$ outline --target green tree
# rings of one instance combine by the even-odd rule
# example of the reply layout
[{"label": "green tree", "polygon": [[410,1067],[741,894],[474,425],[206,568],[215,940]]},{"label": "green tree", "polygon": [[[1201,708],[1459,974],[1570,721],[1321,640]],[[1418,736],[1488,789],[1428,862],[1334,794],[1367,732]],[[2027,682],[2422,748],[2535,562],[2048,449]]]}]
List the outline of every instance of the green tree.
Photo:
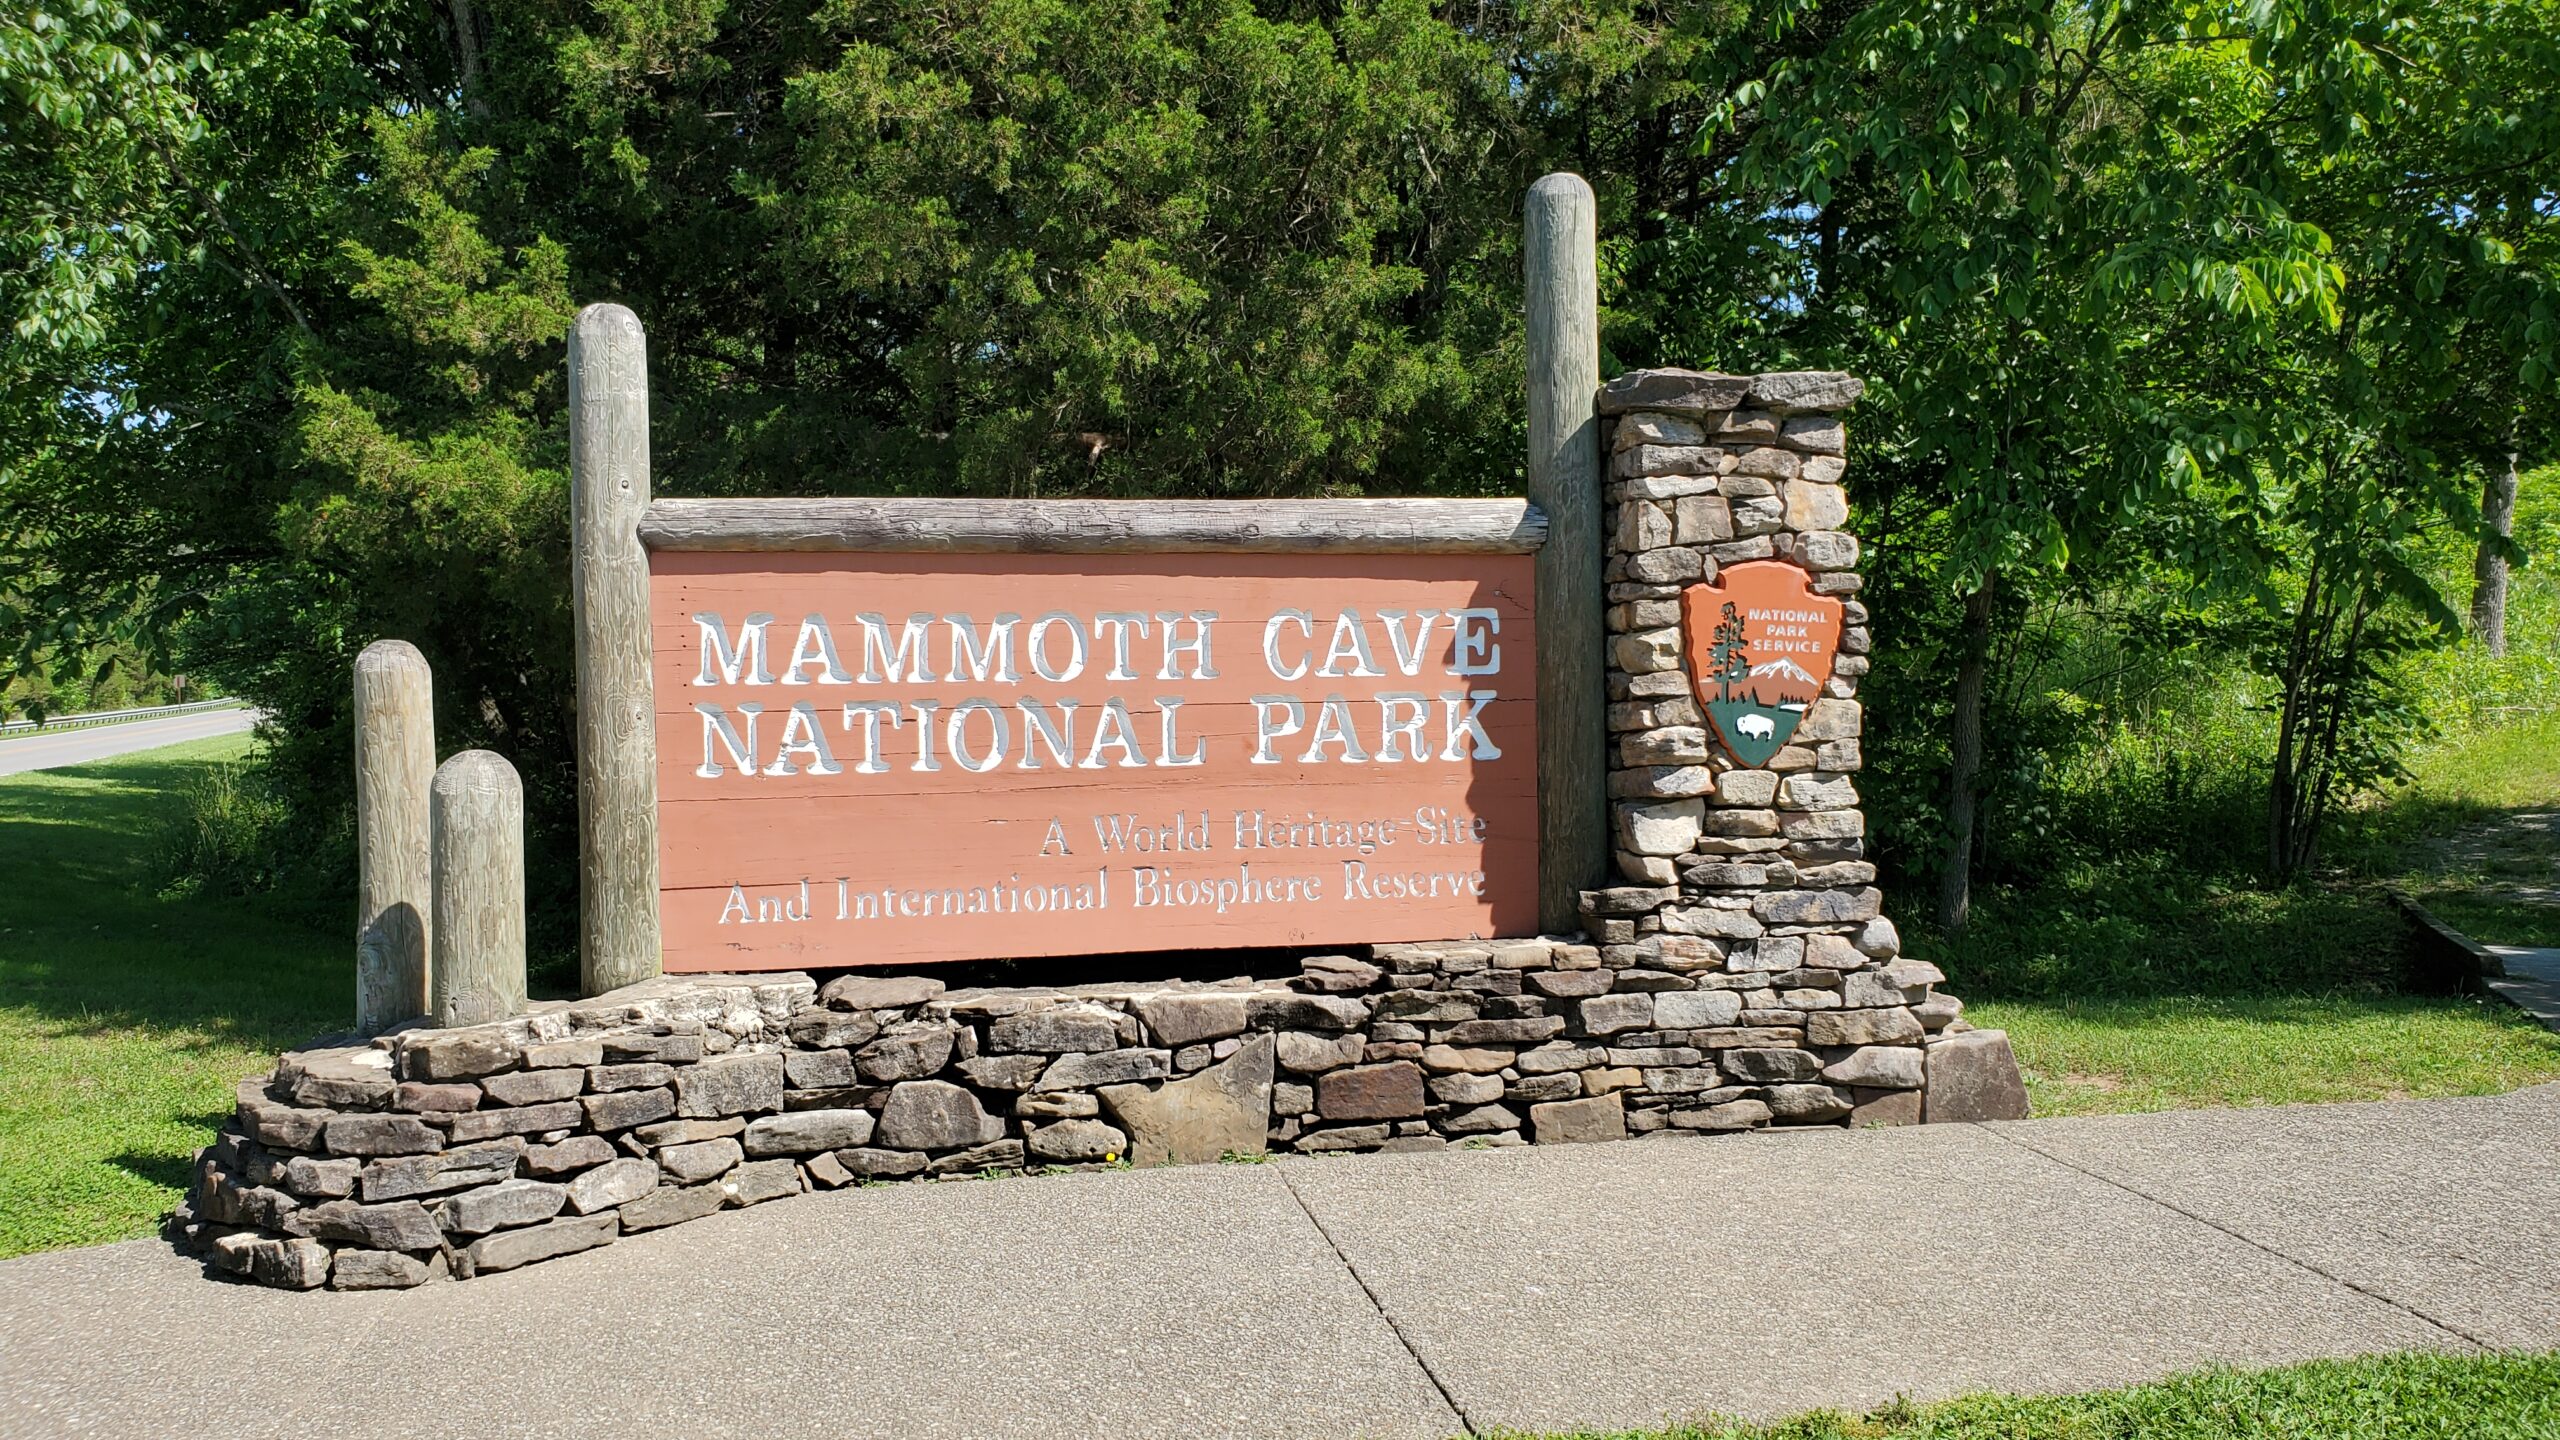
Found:
[{"label": "green tree", "polygon": [[[104,398],[92,389],[95,360],[116,343],[124,304],[151,267],[188,257],[187,229],[169,210],[176,183],[170,156],[203,137],[184,67],[164,46],[159,28],[129,8],[93,2],[12,12],[0,19],[0,323],[0,494],[24,486],[32,472],[78,460],[99,431]],[[10,641],[0,680],[35,679],[15,689],[15,702],[39,712],[58,699],[76,704],[107,671],[90,650],[115,643],[121,610],[39,604],[55,577],[12,544],[0,552],[0,641]],[[46,522],[38,515],[13,517],[20,527]]]},{"label": "green tree", "polygon": [[[1938,919],[1960,930],[1969,908],[1991,665],[2032,601],[2068,589],[2070,569],[2122,546],[2169,558],[2181,585],[2273,595],[2288,551],[2269,531],[2271,441],[2311,423],[2291,374],[2339,346],[2369,254],[2340,252],[2386,209],[2399,224],[2371,243],[2450,255],[2471,245],[2477,200],[2423,180],[2433,150],[2467,150],[2508,228],[2551,207],[2546,120],[2519,114],[2553,91],[2548,6],[2039,4],[1984,10],[1921,0],[1864,5],[1776,5],[1754,14],[1775,63],[1738,62],[1729,48],[1704,54],[1722,101],[1699,129],[1699,148],[1719,160],[1720,203],[1695,207],[1657,249],[1673,294],[1787,282],[1778,299],[1745,319],[1707,307],[1717,329],[1657,321],[1653,348],[1741,368],[1800,360],[1857,370],[1873,383],[1859,423],[1866,528],[1892,536],[1880,578],[1957,601],[1942,641],[1906,647],[1942,662],[1945,736],[1923,748],[1944,771]],[[2533,338],[2535,295],[2508,276],[2507,328],[2483,394],[2539,385],[2549,337]],[[2444,419],[2451,385],[2375,388],[2370,425],[2411,437]],[[2459,53],[2484,62],[2450,94],[2425,88]],[[2468,353],[2443,326],[2409,314],[2422,348]],[[2513,40],[2516,47],[2490,65],[2482,48]]]},{"label": "green tree", "polygon": [[2334,79],[2344,98],[2332,123],[2356,122],[2343,142],[2300,120],[2268,136],[2270,163],[2289,172],[2295,210],[2333,237],[2347,279],[2341,324],[2297,335],[2282,366],[2225,370],[2228,388],[2254,390],[2283,422],[2267,430],[2223,531],[2243,544],[2264,583],[2250,591],[2262,670],[2276,683],[2279,724],[2271,774],[2267,858],[2273,873],[2290,876],[2312,862],[2325,821],[2344,796],[2397,774],[2407,741],[2428,728],[2431,697],[2402,688],[2398,656],[2455,645],[2464,631],[2455,598],[2440,591],[2421,550],[2449,528],[2501,560],[2521,560],[2500,516],[2482,513],[2483,478],[2508,470],[2515,449],[2546,442],[2554,423],[2560,343],[2560,125],[2548,102],[2560,69],[2560,6],[2538,2],[2382,9],[2360,17],[2362,47]]},{"label": "green tree", "polygon": [[2033,4],[1986,11],[1925,0],[1888,0],[1852,14],[1824,49],[1733,85],[1723,124],[1748,127],[1735,164],[1744,181],[1800,213],[1809,262],[1799,349],[1843,351],[1886,398],[1870,441],[1945,520],[1936,584],[1965,598],[1955,660],[1939,923],[1960,930],[1968,916],[1987,677],[2003,585],[2045,578],[2246,448],[2255,418],[2188,384],[2199,339],[2225,352],[2270,354],[2293,326],[2335,322],[2342,278],[2323,233],[2295,219],[2250,137],[2280,123],[2272,98],[2257,113],[2230,110],[2232,96],[2318,86],[2326,61],[2245,45],[2249,27],[2289,13],[2164,4]]},{"label": "green tree", "polygon": [[1517,465],[1516,196],[1534,170],[1498,48],[1407,0],[1301,13],[1246,4],[982,0],[950,6],[371,5],[285,12],[202,3],[164,8],[197,128],[174,141],[150,191],[187,243],[132,268],[37,391],[72,398],[39,446],[12,441],[0,590],[26,602],[10,633],[26,655],[68,653],[61,617],[110,614],[275,714],[274,770],[306,836],[340,827],[347,795],[347,665],[371,638],[411,638],[436,668],[440,743],[501,749],[527,777],[538,909],[557,947],[573,881],[561,335],[578,302],[619,299],[649,324],[659,493],[1284,494],[1511,490]]}]

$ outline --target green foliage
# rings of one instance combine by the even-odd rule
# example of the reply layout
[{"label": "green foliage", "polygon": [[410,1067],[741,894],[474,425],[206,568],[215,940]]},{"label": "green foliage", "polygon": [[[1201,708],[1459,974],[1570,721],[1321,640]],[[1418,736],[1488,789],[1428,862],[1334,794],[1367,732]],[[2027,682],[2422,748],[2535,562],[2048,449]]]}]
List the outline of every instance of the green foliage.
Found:
[{"label": "green foliage", "polygon": [[[2436,536],[2477,534],[2476,470],[2508,445],[2548,443],[2560,260],[2549,96],[2560,83],[2552,5],[2034,5],[1985,11],[1895,0],[1851,7],[1776,6],[1754,13],[1761,53],[1711,49],[1692,63],[1714,106],[1698,141],[1728,183],[1680,209],[1653,258],[1681,296],[1740,287],[1776,295],[1758,311],[1653,305],[1643,311],[1647,354],[1742,366],[1802,360],[1846,365],[1876,382],[1859,415],[1861,530],[1871,542],[1880,654],[1911,657],[1873,686],[1888,852],[1917,867],[1950,822],[1930,792],[1946,768],[1950,673],[1958,656],[1954,597],[1993,585],[1992,648],[2014,653],[2024,629],[2062,608],[2119,614],[2133,595],[2183,614],[2273,682],[2278,722],[2260,767],[2275,812],[2261,828],[2274,872],[2300,868],[2339,805],[2391,777],[2424,724],[2423,703],[2388,681],[2401,656],[2457,642],[2444,588],[2416,556]],[[1986,718],[1989,748],[2000,753],[2013,712]],[[2130,616],[2118,634],[2156,644]]]},{"label": "green foliage", "polygon": [[[1997,884],[2028,888],[2156,864],[2174,869],[2182,882],[2245,886],[2263,877],[2264,853],[2238,840],[2263,834],[2269,817],[2265,773],[2275,748],[2282,693],[2244,657],[2260,620],[2246,605],[2228,604],[2146,622],[2136,590],[2042,604],[2020,620],[2000,658],[1983,874]],[[2540,750],[2560,697],[2560,521],[2560,468],[2529,473],[2521,490],[2516,532],[2531,566],[2516,572],[2510,594],[2511,650],[2498,658],[2473,645],[2414,649],[2373,665],[2372,678],[2391,701],[2380,714],[2413,718],[2421,711],[2440,740],[2386,753],[2393,766],[2414,778],[2348,800],[2334,819],[2328,862],[2356,875],[2402,875],[2412,847],[2503,810],[2548,803],[2560,780]],[[2424,535],[2412,553],[2428,585],[2448,590],[2469,572],[2471,537],[2449,526]],[[1886,810],[1886,853],[1901,854],[1908,829],[1928,834],[1926,814],[1914,821]],[[1907,766],[1902,735],[1870,741],[1871,763]],[[1902,670],[1875,685],[1880,696],[1897,694]],[[1880,654],[1878,668],[1928,662]]]},{"label": "green foliage", "polygon": [[38,720],[76,713],[142,707],[211,698],[218,693],[189,678],[155,674],[139,647],[129,641],[112,641],[65,652],[39,652],[27,673],[0,685],[0,719],[28,718]]},{"label": "green foliage", "polygon": [[[1504,77],[1490,53],[1410,0],[1346,6],[1326,24],[1272,17],[1245,3],[1064,5],[976,0],[963,5],[828,5],[813,20],[833,62],[787,81],[782,113],[799,131],[797,184],[787,192],[761,176],[752,198],[788,237],[785,262],[803,284],[887,312],[895,342],[877,353],[910,425],[949,430],[946,481],[967,492],[1298,493],[1356,484],[1376,473],[1394,434],[1433,414],[1512,405],[1506,367],[1484,364],[1507,322],[1478,311],[1490,294],[1449,290],[1510,248],[1494,236],[1512,201],[1491,163],[1503,138]],[[1398,487],[1484,486],[1500,474],[1447,479],[1411,454]],[[1411,238],[1442,229],[1463,243],[1417,250]]]},{"label": "green foliage", "polygon": [[[15,11],[0,23],[0,217],[0,310],[16,343],[4,352],[14,364],[0,376],[10,388],[41,378],[36,357],[102,344],[118,320],[116,300],[153,263],[170,259],[183,241],[165,223],[166,191],[173,182],[170,152],[199,140],[204,134],[182,63],[163,48],[161,26],[124,5],[98,0],[72,0],[68,4]],[[15,404],[49,405],[60,398],[41,392],[14,395]]]},{"label": "green foliage", "polygon": [[[2434,719],[2451,733],[2496,728],[2560,710],[2560,465],[2548,465],[2521,475],[2509,558],[2520,567],[2511,573],[2507,608],[2510,645],[2505,656],[2493,656],[2477,644],[2441,649],[2408,663],[2399,679],[2414,690],[2423,687]],[[2457,526],[2440,526],[2421,536],[2412,559],[2442,593],[2453,591],[2471,571],[2475,540]]]},{"label": "green foliage", "polygon": [[[2266,886],[2256,845],[2267,815],[2263,773],[2276,725],[2266,682],[2212,647],[2209,628],[2176,645],[2125,646],[2116,614],[2062,606],[2023,625],[2010,686],[1993,710],[2020,738],[1997,765],[1976,921],[1959,942],[1905,920],[1911,945],[1948,969],[1958,993],[1990,1006],[1985,1023],[2014,1024],[2044,1100],[2090,1110],[2168,1103],[2261,1103],[2354,1096],[2353,1073],[2393,1078],[2377,1092],[2446,1093],[2445,1084],[2498,1085],[2517,1055],[2514,1039],[2460,1001],[2409,993],[2407,926],[2380,894],[2386,882],[2508,944],[2554,935],[2560,909],[2522,898],[2518,886],[2550,883],[2549,830],[2523,822],[2560,796],[2560,708],[2547,684],[2560,577],[2545,563],[2519,573],[2511,599],[2519,643],[2504,660],[2470,647],[2407,657],[2392,683],[2430,698],[2448,733],[2410,756],[2411,781],[2348,806],[2319,868],[2287,885]],[[2520,533],[2537,530],[2556,494],[2539,474],[2526,489]],[[2445,542],[2434,549],[2441,577],[2468,567],[2468,545]],[[2355,1056],[2393,1046],[2395,1058],[2366,1064]]]},{"label": "green foliage", "polygon": [[[2517,573],[2509,601],[2514,647],[2501,659],[2471,645],[2412,653],[2387,666],[2389,684],[2423,700],[2444,734],[2407,754],[2409,780],[2346,805],[2319,867],[2286,885],[2263,884],[2264,777],[2278,719],[2273,686],[2226,645],[2248,614],[2243,605],[2212,606],[2149,628],[2138,621],[2139,591],[2043,605],[2021,619],[2003,656],[1984,878],[1971,927],[1955,942],[1907,919],[1917,907],[1898,904],[1910,945],[1947,968],[1972,1020],[2010,1030],[2039,1113],[2106,1113],[2187,1105],[2300,1103],[2494,1091],[2543,1080],[2560,1062],[2552,1037],[2501,1003],[2411,991],[2407,926],[2380,891],[2394,884],[2481,937],[2505,943],[2560,941],[2560,908],[2531,898],[2530,886],[2550,886],[2556,848],[2544,815],[2560,792],[2560,693],[2551,683],[2560,600],[2550,525],[2560,477],[2547,469],[2527,476],[2516,528],[2535,564]],[[2426,536],[2416,552],[2433,585],[2451,587],[2470,569],[2471,539],[2450,526]]]},{"label": "green foliage", "polygon": [[244,895],[274,889],[284,863],[275,846],[291,818],[258,769],[238,762],[207,765],[177,788],[173,810],[157,838],[151,865],[162,880],[160,894],[169,897]]},{"label": "green foliage", "polygon": [[[283,10],[162,0],[0,19],[0,291],[13,328],[0,343],[0,649],[19,676],[72,674],[119,645],[144,669],[202,676],[269,709],[276,852],[344,825],[349,662],[373,638],[410,638],[435,667],[440,745],[504,751],[527,781],[537,955],[566,954],[572,842],[561,337],[580,302],[620,300],[648,325],[658,492],[1265,495],[1506,492],[1520,465],[1517,196],[1545,168],[1582,169],[1600,189],[1608,364],[1837,365],[1870,378],[1853,465],[1878,640],[1869,744],[1880,856],[1917,874],[1940,849],[1960,596],[1995,577],[1986,863],[2032,865],[2027,829],[2295,834],[2278,870],[2467,702],[2407,683],[2449,647],[2446,556],[2476,537],[2476,467],[2552,439],[2560,15],[2550,0],[1958,8],[1923,0],[1541,0],[1460,13],[1394,0],[1311,7],[1280,0],[888,0],[741,9],[711,0],[457,10],[346,0]],[[2275,711],[2202,761],[2166,741],[2177,687]],[[2285,824],[2240,815],[2273,775]]]},{"label": "green foliage", "polygon": [[2263,888],[2225,877],[2195,875],[2157,852],[2067,866],[2030,887],[1994,887],[1982,898],[1983,921],[1953,941],[1917,927],[1914,943],[1960,980],[1955,988],[1968,996],[2051,999],[2073,996],[2256,995],[2351,991],[2380,995],[2400,988],[2406,945],[2406,927],[2376,896],[2309,887]]}]

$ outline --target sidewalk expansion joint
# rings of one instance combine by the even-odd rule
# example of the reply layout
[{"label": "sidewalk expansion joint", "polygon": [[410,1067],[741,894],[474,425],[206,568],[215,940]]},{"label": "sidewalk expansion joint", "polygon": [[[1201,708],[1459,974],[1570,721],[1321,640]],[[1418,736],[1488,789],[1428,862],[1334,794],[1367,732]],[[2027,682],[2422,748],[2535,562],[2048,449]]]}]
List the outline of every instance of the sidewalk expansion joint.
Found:
[{"label": "sidewalk expansion joint", "polygon": [[2289,1265],[2378,1302],[2488,1353],[2499,1348],[2463,1329],[2396,1298],[2265,1243],[2241,1231],[2134,1186],[2111,1175],[2073,1161],[2022,1140],[2002,1129],[1976,1122],[1973,1128],[2045,1159],[2204,1226]]},{"label": "sidewalk expansion joint", "polygon": [[1413,1343],[1371,1284],[1333,1236],[1296,1186],[1285,1165],[1274,1166],[1293,1200],[1359,1287],[1400,1344],[1433,1386],[1469,1437],[1481,1434],[1464,1407],[1430,1362]]}]

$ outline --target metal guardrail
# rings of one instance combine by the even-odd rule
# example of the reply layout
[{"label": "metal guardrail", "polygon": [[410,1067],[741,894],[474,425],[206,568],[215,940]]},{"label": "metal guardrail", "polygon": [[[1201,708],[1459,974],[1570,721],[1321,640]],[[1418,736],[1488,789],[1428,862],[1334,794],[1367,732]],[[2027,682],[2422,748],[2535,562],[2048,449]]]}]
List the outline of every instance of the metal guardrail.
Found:
[{"label": "metal guardrail", "polygon": [[222,698],[174,705],[96,712],[51,718],[44,721],[20,720],[0,723],[0,737],[48,733],[194,713],[227,708],[245,708],[248,702],[234,698]]}]

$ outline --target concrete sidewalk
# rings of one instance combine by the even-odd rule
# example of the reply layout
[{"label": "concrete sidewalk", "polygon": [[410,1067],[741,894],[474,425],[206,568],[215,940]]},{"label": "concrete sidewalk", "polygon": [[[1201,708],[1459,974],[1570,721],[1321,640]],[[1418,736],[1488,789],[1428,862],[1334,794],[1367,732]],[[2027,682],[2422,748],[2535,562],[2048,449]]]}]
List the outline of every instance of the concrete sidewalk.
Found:
[{"label": "concrete sidewalk", "polygon": [[521,1271],[397,1293],[291,1293],[213,1281],[154,1241],[0,1263],[0,1435],[319,1434],[365,1427],[412,1437],[842,1434],[847,1436],[1384,1437],[1641,1425],[1712,1411],[1759,1416],[1991,1388],[2055,1391],[2130,1382],[2217,1360],[2249,1365],[2407,1348],[2560,1347],[2560,1084],[2493,1098],[1338,1159],[838,1191],[717,1217]]},{"label": "concrete sidewalk", "polygon": [[2484,947],[2498,957],[2504,969],[2504,977],[2483,980],[2485,987],[2526,1011],[2548,1028],[2560,1032],[2560,948],[2540,948],[2493,945]]}]

